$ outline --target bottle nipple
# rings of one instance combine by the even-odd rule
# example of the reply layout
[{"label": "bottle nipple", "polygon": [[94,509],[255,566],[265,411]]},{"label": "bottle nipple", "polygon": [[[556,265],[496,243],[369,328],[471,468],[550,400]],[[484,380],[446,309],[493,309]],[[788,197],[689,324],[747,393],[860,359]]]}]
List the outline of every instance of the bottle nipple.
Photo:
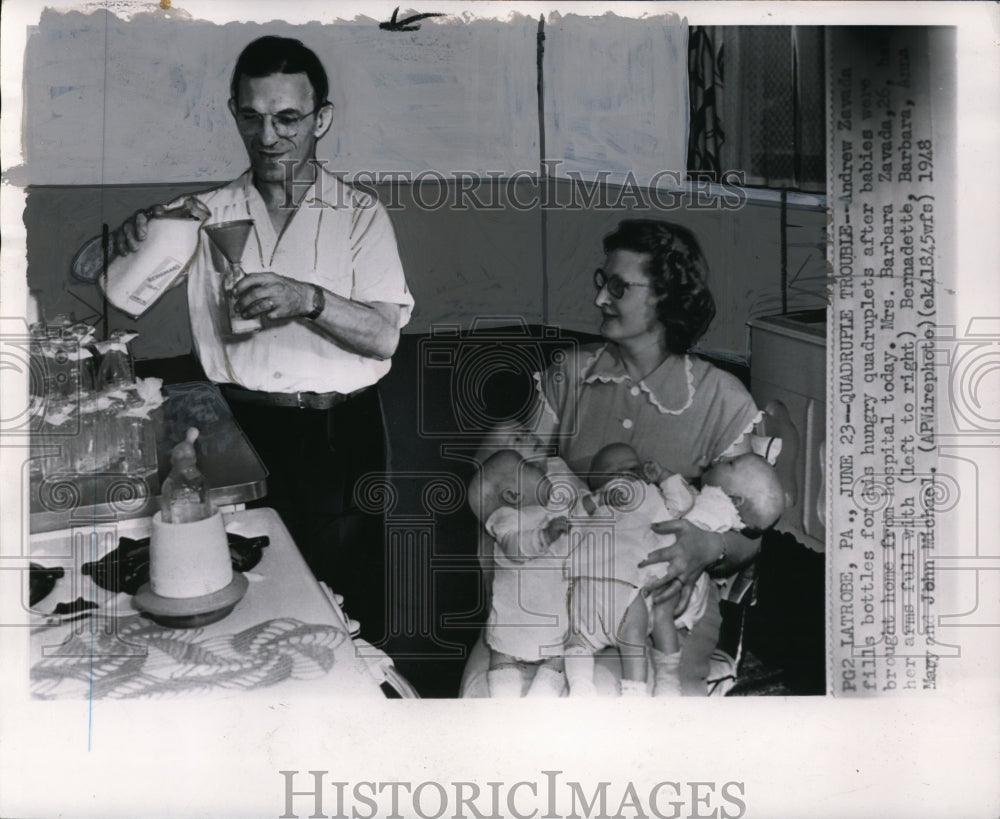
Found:
[{"label": "bottle nipple", "polygon": [[195,465],[197,461],[197,457],[194,444],[199,436],[199,429],[192,427],[186,431],[185,439],[174,446],[171,452],[171,461],[174,466],[180,468]]}]

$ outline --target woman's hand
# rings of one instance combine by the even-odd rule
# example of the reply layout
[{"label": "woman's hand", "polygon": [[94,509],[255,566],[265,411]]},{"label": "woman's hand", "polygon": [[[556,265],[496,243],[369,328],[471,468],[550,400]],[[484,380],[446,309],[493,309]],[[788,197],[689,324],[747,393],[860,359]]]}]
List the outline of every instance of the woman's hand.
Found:
[{"label": "woman's hand", "polygon": [[680,596],[676,605],[678,615],[685,610],[698,577],[724,555],[724,544],[721,535],[703,530],[685,519],[654,523],[651,528],[658,534],[676,536],[676,540],[672,545],[653,550],[638,566],[642,567],[665,562],[669,564],[663,577],[645,587],[652,598],[654,605],[677,594],[676,587],[680,585]]}]

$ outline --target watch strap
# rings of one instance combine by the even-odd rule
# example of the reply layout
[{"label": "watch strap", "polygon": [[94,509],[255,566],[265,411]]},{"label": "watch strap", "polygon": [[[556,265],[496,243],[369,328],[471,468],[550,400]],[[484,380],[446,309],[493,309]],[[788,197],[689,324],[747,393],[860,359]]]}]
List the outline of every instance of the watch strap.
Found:
[{"label": "watch strap", "polygon": [[313,306],[311,311],[304,317],[311,321],[316,320],[321,314],[325,306],[325,293],[323,289],[317,285],[312,285],[313,293]]}]

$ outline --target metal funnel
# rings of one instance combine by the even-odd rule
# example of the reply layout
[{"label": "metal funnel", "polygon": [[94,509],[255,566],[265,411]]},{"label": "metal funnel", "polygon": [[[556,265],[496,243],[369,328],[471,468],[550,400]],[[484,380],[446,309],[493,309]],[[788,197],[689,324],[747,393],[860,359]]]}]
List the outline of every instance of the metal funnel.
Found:
[{"label": "metal funnel", "polygon": [[254,223],[252,219],[245,219],[225,222],[203,227],[205,231],[215,246],[224,256],[230,264],[238,264],[241,260],[251,229]]}]

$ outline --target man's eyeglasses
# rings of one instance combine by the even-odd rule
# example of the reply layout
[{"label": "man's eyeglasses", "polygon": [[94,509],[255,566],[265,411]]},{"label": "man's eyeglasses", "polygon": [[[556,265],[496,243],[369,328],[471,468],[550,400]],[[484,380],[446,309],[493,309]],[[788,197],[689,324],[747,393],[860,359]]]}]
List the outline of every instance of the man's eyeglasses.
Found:
[{"label": "man's eyeglasses", "polygon": [[271,115],[248,110],[240,110],[235,115],[238,128],[242,131],[248,133],[254,133],[263,129],[265,118],[270,117],[275,132],[281,136],[290,137],[297,134],[304,119],[314,115],[326,105],[325,103],[304,114],[289,112],[282,112]]},{"label": "man's eyeglasses", "polygon": [[637,282],[627,281],[616,274],[608,276],[603,268],[598,268],[594,274],[594,284],[598,291],[607,286],[608,293],[614,298],[618,299],[622,298],[629,287],[650,287],[653,285],[648,282]]}]

